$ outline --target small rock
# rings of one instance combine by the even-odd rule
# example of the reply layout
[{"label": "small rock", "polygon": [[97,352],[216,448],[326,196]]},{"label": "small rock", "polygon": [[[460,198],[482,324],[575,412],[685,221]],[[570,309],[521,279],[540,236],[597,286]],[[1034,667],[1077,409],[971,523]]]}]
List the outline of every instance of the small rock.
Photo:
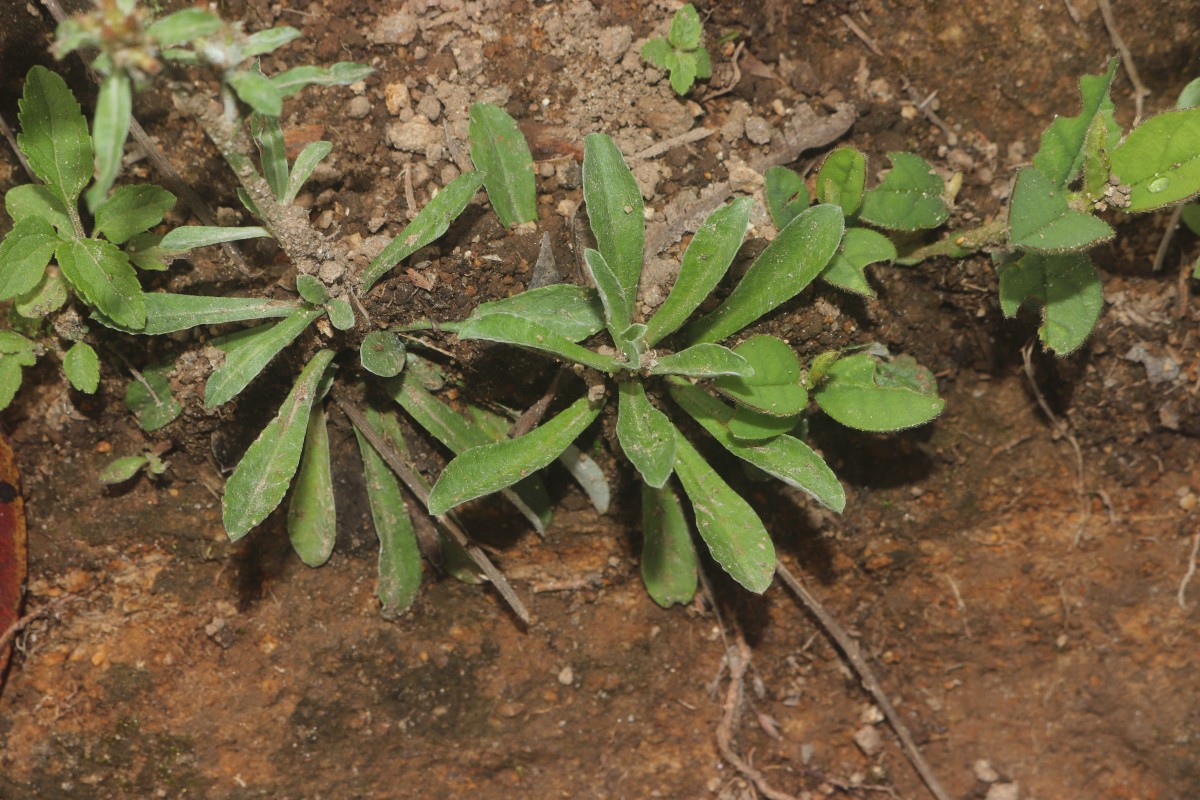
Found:
[{"label": "small rock", "polygon": [[872,725],[863,725],[854,735],[854,741],[861,751],[868,757],[872,757],[880,752],[883,747],[883,739],[876,726]]},{"label": "small rock", "polygon": [[481,43],[474,41],[465,41],[458,47],[453,48],[452,53],[460,73],[464,78],[471,78],[480,73],[484,63],[484,57]]},{"label": "small rock", "polygon": [[417,112],[428,119],[432,122],[436,122],[440,115],[442,108],[440,103],[434,95],[427,93],[420,101],[417,106]]},{"label": "small rock", "polygon": [[988,760],[984,759],[980,759],[973,763],[973,772],[975,776],[979,781],[990,784],[999,781],[1000,777],[999,773],[994,769]]},{"label": "small rock", "polygon": [[446,164],[439,172],[439,179],[442,186],[448,185],[452,181],[459,176],[460,172],[457,166],[453,164]]},{"label": "small rock", "polygon": [[332,285],[341,279],[345,272],[344,266],[332,261],[324,262],[319,268],[318,273],[318,277],[325,285]]},{"label": "small rock", "polygon": [[621,60],[631,45],[633,37],[632,29],[627,26],[605,28],[600,34],[599,41],[600,55],[604,62],[611,65]]},{"label": "small rock", "polygon": [[773,134],[773,130],[769,123],[762,117],[755,115],[746,119],[745,124],[745,133],[747,138],[754,144],[766,144],[771,141]]},{"label": "small rock", "polygon": [[984,800],[1019,800],[1019,785],[1015,782],[1011,783],[995,783],[989,789]]},{"label": "small rock", "polygon": [[564,218],[569,218],[574,215],[579,205],[578,201],[567,198],[560,201],[556,207],[556,212]]},{"label": "small rock", "polygon": [[572,669],[569,665],[565,667],[558,673],[557,678],[558,682],[562,685],[567,686],[571,685],[574,681],[574,674]]},{"label": "small rock", "polygon": [[412,42],[418,31],[418,19],[412,14],[400,11],[381,18],[376,24],[373,37],[377,44],[407,45]]},{"label": "small rock", "polygon": [[370,112],[371,108],[371,104],[369,100],[366,96],[357,96],[352,98],[348,105],[347,110],[348,115],[354,119],[361,119],[367,116]]},{"label": "small rock", "polygon": [[407,86],[403,82],[389,83],[384,88],[384,93],[385,103],[389,112],[393,116],[398,116],[402,110],[409,108],[411,105],[411,97]]},{"label": "small rock", "polygon": [[389,145],[395,149],[407,152],[423,153],[430,164],[441,160],[445,150],[442,138],[442,131],[423,116],[417,115],[407,122],[389,125],[386,131],[386,137]]},{"label": "small rock", "polygon": [[736,192],[751,194],[764,187],[764,179],[762,175],[752,168],[741,159],[732,155],[727,161],[730,187]]}]

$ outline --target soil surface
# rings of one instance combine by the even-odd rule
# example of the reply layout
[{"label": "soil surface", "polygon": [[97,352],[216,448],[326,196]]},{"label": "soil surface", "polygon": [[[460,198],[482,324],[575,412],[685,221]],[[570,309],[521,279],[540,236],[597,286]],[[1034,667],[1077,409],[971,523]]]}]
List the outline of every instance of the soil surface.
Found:
[{"label": "soil surface", "polygon": [[[38,366],[5,418],[23,473],[29,523],[29,609],[58,605],[21,635],[0,703],[0,798],[754,798],[762,795],[716,749],[733,627],[742,628],[754,654],[732,744],[784,797],[929,797],[858,678],[814,619],[779,584],[758,598],[736,588],[709,565],[716,600],[666,612],[652,603],[640,583],[637,491],[614,457],[600,456],[617,490],[611,513],[599,516],[562,474],[548,478],[557,513],[543,540],[497,505],[482,504],[475,528],[537,618],[523,628],[492,591],[428,573],[418,604],[396,623],[381,619],[374,591],[376,548],[349,426],[333,415],[340,543],[327,566],[309,570],[291,552],[280,513],[237,545],[222,530],[219,495],[224,475],[275,409],[300,358],[283,358],[238,401],[214,414],[200,407],[201,383],[176,376],[185,415],[159,433],[143,435],[123,407],[124,367],[203,350],[205,331],[151,342],[109,334],[101,394],[90,398],[65,388],[56,366]],[[1200,311],[1188,298],[1197,240],[1181,231],[1157,274],[1152,267],[1166,215],[1117,219],[1117,240],[1092,254],[1104,276],[1106,307],[1090,343],[1067,359],[1020,355],[1036,330],[1037,314],[1002,320],[989,259],[871,268],[876,300],[815,285],[764,323],[807,356],[844,343],[878,341],[935,371],[947,410],[934,424],[896,436],[867,436],[816,418],[811,437],[847,487],[846,513],[833,516],[790,489],[755,484],[750,495],[785,559],[857,641],[951,798],[1181,800],[1200,792],[1200,582],[1184,583],[1196,555]],[[646,198],[649,226],[665,243],[642,290],[648,305],[661,301],[679,254],[669,232],[674,216],[713,184],[759,190],[746,166],[772,156],[798,128],[834,132],[789,163],[809,175],[836,139],[869,153],[873,180],[891,150],[914,150],[963,183],[952,225],[966,227],[1000,214],[1012,179],[1055,114],[1078,113],[1078,76],[1098,73],[1116,51],[1094,0],[1002,1],[957,6],[911,0],[702,3],[715,71],[683,100],[637,56],[643,39],[664,32],[676,3],[429,0],[227,0],[219,11],[254,28],[293,24],[305,37],[265,60],[268,73],[306,62],[365,61],[377,72],[358,86],[308,90],[284,108],[290,148],[324,137],[335,149],[302,199],[322,233],[350,241],[363,264],[403,227],[411,210],[465,168],[467,107],[480,99],[501,104],[520,122],[538,162],[539,222],[507,233],[479,200],[443,239],[407,260],[375,295],[388,319],[461,319],[478,301],[511,295],[533,280],[544,233],[564,279],[580,281],[582,139],[590,131],[610,132],[627,155],[701,127],[713,132],[653,157],[629,159]],[[1200,66],[1200,1],[1121,0],[1113,13],[1149,93],[1146,114],[1168,107]],[[193,124],[154,94],[138,97],[136,112],[179,170],[229,220],[238,216],[231,178]],[[293,278],[272,249],[245,248],[248,276],[213,251],[149,279],[147,288],[285,296]],[[434,336],[475,392],[520,407],[537,398],[553,373],[550,364]],[[15,96],[54,26],[33,4],[0,10],[3,64],[3,118],[15,120]],[[175,446],[166,475],[104,490],[95,476],[111,459],[170,439]],[[1123,70],[1113,91],[1122,123],[1133,122],[1133,89]],[[24,179],[11,150],[0,155],[0,190]],[[774,229],[760,210],[743,256],[757,252]],[[133,163],[130,179],[159,180],[143,160]]]}]

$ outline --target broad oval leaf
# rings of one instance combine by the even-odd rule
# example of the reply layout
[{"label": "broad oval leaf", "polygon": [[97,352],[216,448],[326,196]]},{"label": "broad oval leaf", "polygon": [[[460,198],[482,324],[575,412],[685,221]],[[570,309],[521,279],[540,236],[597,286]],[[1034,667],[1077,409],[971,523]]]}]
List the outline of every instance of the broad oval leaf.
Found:
[{"label": "broad oval leaf", "polygon": [[477,172],[468,172],[457,177],[448,184],[419,211],[416,216],[401,232],[371,263],[361,277],[362,292],[368,292],[379,279],[405,258],[443,235],[475,195],[483,182],[483,175]]},{"label": "broad oval leaf", "polygon": [[255,238],[271,238],[271,232],[260,226],[221,227],[217,226],[185,226],[171,230],[165,235],[160,243],[160,247],[165,250],[181,252],[196,248],[218,244]]},{"label": "broad oval leaf", "polygon": [[766,198],[769,212],[777,229],[781,230],[810,205],[810,197],[804,179],[796,172],[786,167],[776,166],[768,169],[764,174]]},{"label": "broad oval leaf", "polygon": [[403,371],[406,361],[406,347],[402,339],[393,331],[380,331],[368,332],[364,337],[360,346],[360,362],[365,370],[380,377],[391,378]]},{"label": "broad oval leaf", "polygon": [[665,414],[651,404],[641,383],[634,381],[620,381],[618,389],[618,414],[616,432],[623,451],[641,475],[644,482],[654,488],[662,488],[673,471],[675,440],[675,428]]},{"label": "broad oval leaf", "polygon": [[585,251],[585,261],[590,275],[595,284],[604,309],[607,326],[615,339],[631,325],[632,320],[633,298],[629,296],[602,254],[588,247]]},{"label": "broad oval leaf", "polygon": [[93,151],[87,123],[73,94],[59,75],[39,65],[32,67],[27,75],[18,115],[21,130],[17,135],[17,143],[35,174],[43,180],[68,209],[73,209],[79,194],[91,179],[93,172]]},{"label": "broad oval leaf", "polygon": [[748,503],[724,482],[682,434],[677,433],[675,470],[691,502],[698,531],[717,563],[736,581],[749,591],[761,594],[771,585],[775,568],[775,553],[773,544],[760,519]]},{"label": "broad oval leaf", "polygon": [[1011,242],[1022,248],[1039,252],[1056,252],[1079,251],[1111,238],[1115,232],[1103,221],[1087,213],[1071,209],[1065,193],[1055,187],[1052,182],[1037,169],[1030,167],[1020,171],[1013,189],[1009,217]]},{"label": "broad oval leaf", "polygon": [[788,433],[794,429],[801,418],[800,414],[781,417],[767,414],[743,405],[736,405],[732,417],[729,421],[729,429],[734,438],[741,443],[751,444],[765,442],[782,434]]},{"label": "broad oval leaf", "polygon": [[323,309],[303,309],[277,323],[270,323],[236,333],[213,342],[225,350],[225,363],[214,371],[207,381],[205,391],[205,408],[213,408],[228,401],[238,394],[257,376],[278,353],[293,341],[322,313]]},{"label": "broad oval leaf", "polygon": [[36,286],[28,292],[15,298],[13,307],[17,314],[32,319],[45,317],[56,311],[66,303],[69,297],[66,280],[58,273],[51,273],[47,271]]},{"label": "broad oval leaf", "polygon": [[282,112],[282,103],[284,95],[273,81],[258,71],[246,70],[235,72],[227,77],[227,82],[235,91],[239,99],[259,114],[277,118]]},{"label": "broad oval leaf", "polygon": [[65,355],[63,362],[64,371],[71,384],[76,390],[89,394],[94,394],[98,387],[100,375],[100,366],[98,356],[92,347],[84,342],[75,342]]},{"label": "broad oval leaf", "polygon": [[731,294],[714,312],[694,322],[685,329],[685,337],[690,343],[716,342],[737,332],[798,294],[818,276],[836,251],[844,233],[844,216],[839,206],[820,204],[807,209],[788,224],[758,257]]},{"label": "broad oval leaf", "polygon": [[136,330],[143,329],[147,320],[144,295],[136,274],[127,257],[115,245],[103,240],[83,239],[68,242],[60,241],[56,249],[56,257],[63,274],[81,297],[119,325]]},{"label": "broad oval leaf", "polygon": [[149,463],[147,457],[139,455],[122,457],[118,458],[111,462],[99,473],[98,478],[100,482],[106,485],[115,485],[123,483],[135,477]]},{"label": "broad oval leaf", "polygon": [[165,426],[177,418],[182,411],[182,405],[172,396],[169,377],[174,368],[174,363],[165,363],[143,367],[138,377],[131,379],[127,385],[124,400],[126,407],[135,414],[140,428],[147,432],[153,432]]},{"label": "broad oval leaf", "polygon": [[840,359],[828,369],[826,380],[813,393],[823,411],[841,424],[863,431],[886,432],[915,427],[929,422],[941,413],[945,402],[936,395],[936,387],[932,375],[910,358],[894,359],[891,364],[884,364],[869,354],[859,353]]},{"label": "broad oval leaf", "polygon": [[1125,210],[1132,212],[1149,211],[1178,203],[1200,194],[1200,107],[1163,112],[1138,125],[1112,153],[1112,171],[1130,188],[1129,203]]},{"label": "broad oval leaf", "polygon": [[302,273],[296,276],[296,291],[304,301],[314,305],[323,305],[329,298],[327,287],[317,276]]},{"label": "broad oval leaf", "polygon": [[356,319],[352,307],[345,297],[332,298],[326,305],[325,309],[329,319],[334,328],[342,331],[351,330],[356,325]]},{"label": "broad oval leaf", "polygon": [[865,267],[874,263],[896,260],[897,256],[895,245],[883,234],[867,228],[852,227],[847,229],[841,245],[821,275],[822,280],[830,284],[864,296],[875,297],[874,292],[867,281],[864,272]]},{"label": "broad oval leaf", "polygon": [[5,193],[5,209],[15,224],[29,218],[40,219],[52,225],[63,238],[72,238],[75,234],[74,228],[63,202],[46,185],[29,183],[16,186]]},{"label": "broad oval leaf", "polygon": [[697,11],[693,4],[687,3],[678,9],[674,14],[668,35],[669,42],[676,48],[684,50],[695,50],[700,44],[702,29],[701,21]]},{"label": "broad oval leaf", "polygon": [[864,221],[874,226],[890,230],[919,230],[939,227],[949,217],[949,210],[942,197],[944,182],[927,161],[912,153],[894,152],[887,155],[894,165],[880,185],[863,195],[859,216]]},{"label": "broad oval leaf", "polygon": [[697,230],[684,254],[678,276],[667,298],[647,323],[645,338],[648,347],[652,347],[664,337],[677,330],[711,293],[726,273],[741,245],[747,229],[753,202],[751,198],[738,198],[713,212]]},{"label": "broad oval leaf", "polygon": [[585,138],[585,150],[582,174],[584,198],[590,225],[597,242],[597,248],[617,278],[627,297],[636,298],[642,266],[644,234],[643,199],[638,186],[615,143],[606,134],[592,133]]},{"label": "broad oval leaf", "polygon": [[306,365],[274,418],[250,446],[226,484],[222,505],[224,525],[231,540],[235,542],[264,520],[281,503],[300,461],[312,406],[318,394],[322,379],[334,356],[334,351],[320,350]]},{"label": "broad oval leaf", "polygon": [[[87,207],[94,213],[106,203],[109,191],[121,167],[125,144],[132,119],[132,87],[130,79],[124,70],[116,70],[105,77],[101,84],[96,103],[93,127],[96,181],[86,194]],[[123,240],[114,239],[110,234],[109,239],[118,243]]]},{"label": "broad oval leaf", "polygon": [[865,188],[866,168],[866,158],[862,153],[851,147],[840,147],[827,156],[818,173],[816,185],[818,202],[839,205],[847,216],[854,214],[861,204]]},{"label": "broad oval leaf", "polygon": [[31,216],[17,222],[0,244],[0,300],[8,300],[34,290],[41,281],[60,241],[53,227],[41,218]]},{"label": "broad oval leaf", "polygon": [[471,106],[469,114],[469,134],[471,159],[477,169],[485,175],[483,183],[489,198],[502,224],[506,226],[535,221],[537,217],[536,188],[532,156],[525,138],[513,119],[504,109],[490,103],[476,103]]},{"label": "broad oval leaf", "polygon": [[120,186],[97,211],[95,218],[95,233],[103,234],[110,242],[120,244],[160,223],[175,204],[176,198],[173,194],[157,186],[145,184]]},{"label": "broad oval leaf", "polygon": [[659,357],[649,373],[653,375],[681,375],[700,378],[726,376],[736,376],[747,378],[754,376],[754,367],[745,358],[733,351],[719,345],[708,343],[702,343],[672,354]]},{"label": "broad oval leaf", "polygon": [[328,433],[324,409],[317,403],[309,416],[303,447],[303,453],[289,505],[287,527],[291,544],[303,563],[311,567],[321,566],[330,558],[336,539],[336,509],[334,497]]},{"label": "broad oval leaf", "polygon": [[492,314],[505,314],[525,318],[573,342],[579,342],[602,330],[605,326],[603,306],[595,289],[571,284],[554,284],[547,286],[528,290],[507,298],[482,303],[473,310],[468,320],[476,320]]},{"label": "broad oval leaf", "polygon": [[731,376],[718,378],[715,384],[718,390],[738,403],[772,416],[792,417],[804,410],[808,401],[807,392],[801,382],[801,370],[798,357],[789,345],[777,337],[766,335],[752,336],[733,351],[750,363],[754,371],[750,377]]},{"label": "broad oval leaf", "polygon": [[1043,322],[1038,331],[1041,341],[1058,355],[1064,356],[1076,350],[1092,331],[1103,307],[1102,283],[1089,257],[1083,253],[1048,255],[1027,253],[1016,262],[1003,265],[999,271],[999,287],[1001,308],[1006,317],[1013,318],[1028,299],[1036,299],[1043,304]]},{"label": "broad oval leaf", "polygon": [[670,487],[654,488],[642,483],[642,521],[643,543],[641,570],[644,584],[651,598],[663,608],[689,603],[695,595],[698,583],[698,560],[692,543],[689,526],[678,498]]},{"label": "broad oval leaf", "polygon": [[614,373],[618,368],[618,363],[613,357],[598,354],[573,342],[530,320],[510,314],[493,313],[477,319],[468,319],[459,326],[458,334],[461,339],[477,339],[512,344],[553,354],[567,360],[608,373]]},{"label": "broad oval leaf", "polygon": [[430,494],[428,503],[430,514],[440,515],[463,503],[495,492],[512,485],[555,460],[598,416],[602,403],[593,404],[585,397],[578,400],[553,418],[524,436],[470,449],[452,460],[446,467]]}]

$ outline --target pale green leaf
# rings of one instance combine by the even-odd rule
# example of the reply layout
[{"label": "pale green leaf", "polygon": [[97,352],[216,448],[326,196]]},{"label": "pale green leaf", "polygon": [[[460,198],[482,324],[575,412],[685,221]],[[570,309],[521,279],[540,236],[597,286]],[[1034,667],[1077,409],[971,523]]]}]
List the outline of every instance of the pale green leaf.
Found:
[{"label": "pale green leaf", "polygon": [[535,221],[537,217],[536,190],[532,156],[524,136],[513,119],[503,108],[487,103],[475,103],[470,107],[469,118],[470,155],[475,167],[484,174],[484,186],[502,224],[506,226]]},{"label": "pale green leaf", "polygon": [[648,593],[657,604],[665,608],[690,602],[694,596],[698,585],[698,561],[691,539],[689,527],[678,498],[669,486],[656,489],[642,483],[642,518],[643,546],[641,564],[642,577]]},{"label": "pale green leaf", "polygon": [[[124,149],[132,118],[132,85],[127,73],[118,69],[105,77],[101,84],[96,103],[93,126],[96,180],[85,196],[88,209],[94,213],[107,201],[109,191],[121,168]],[[123,241],[109,236],[110,240],[117,242]]]},{"label": "pale green leaf", "polygon": [[178,417],[182,410],[182,405],[171,394],[170,376],[174,368],[174,363],[163,363],[144,367],[140,372],[140,377],[136,376],[127,384],[124,400],[126,407],[135,414],[140,428],[147,432],[152,432],[164,427]]},{"label": "pale green leaf", "polygon": [[702,27],[698,12],[692,3],[688,3],[678,9],[673,17],[668,36],[668,40],[675,48],[685,50],[694,50],[699,46],[702,33]]},{"label": "pale green leaf", "polygon": [[728,425],[730,433],[740,443],[753,444],[766,442],[782,434],[791,432],[797,425],[801,418],[800,414],[780,417],[763,413],[744,405],[736,405]]},{"label": "pale green leaf", "polygon": [[348,300],[342,297],[331,299],[326,305],[325,309],[334,328],[344,331],[353,329],[356,323],[354,312]]},{"label": "pale green leaf", "polygon": [[932,375],[909,359],[895,359],[892,365],[886,365],[867,353],[859,353],[840,359],[828,369],[825,380],[814,392],[814,397],[824,412],[843,425],[860,430],[876,432],[894,431],[919,426],[935,418],[943,409],[944,401],[938,397]]},{"label": "pale green leaf", "polygon": [[98,210],[95,217],[95,234],[103,234],[111,243],[120,244],[160,223],[176,202],[176,197],[171,193],[157,186],[145,184],[120,186]]},{"label": "pale green leaf", "polygon": [[363,338],[360,347],[360,361],[364,369],[373,374],[387,378],[395,377],[404,369],[406,361],[406,347],[402,339],[394,332],[381,330],[368,332]]},{"label": "pale green leaf", "polygon": [[210,36],[221,29],[222,23],[219,17],[197,8],[185,8],[157,20],[146,29],[146,36],[165,49],[174,45],[191,42],[197,39]]},{"label": "pale green leaf", "polygon": [[1120,178],[1121,183],[1130,187],[1129,204],[1125,210],[1131,212],[1149,211],[1185,201],[1200,194],[1200,106],[1161,113],[1139,124],[1111,154],[1112,172]]},{"label": "pale green leaf", "polygon": [[144,295],[146,312],[146,323],[144,328],[135,332],[147,335],[159,335],[198,326],[291,316],[302,308],[294,303],[267,299],[189,295],[156,292]]},{"label": "pale green leaf", "polygon": [[16,224],[30,218],[37,218],[50,224],[65,238],[72,238],[76,234],[64,203],[44,184],[20,184],[5,193],[5,203],[6,211]]},{"label": "pale green leaf", "polygon": [[314,305],[322,305],[327,301],[329,296],[325,285],[315,276],[303,273],[296,276],[296,291],[304,301]]},{"label": "pale green leaf", "polygon": [[8,300],[33,290],[42,279],[60,241],[51,225],[39,217],[31,216],[18,221],[0,243],[0,300]]},{"label": "pale green leaf", "polygon": [[461,339],[475,339],[512,344],[549,353],[567,360],[608,373],[616,372],[618,364],[614,357],[599,354],[581,346],[533,321],[510,314],[492,313],[477,319],[468,319],[459,326],[458,334]]},{"label": "pale green leaf", "polygon": [[864,221],[874,226],[890,230],[913,230],[937,228],[949,217],[949,210],[943,198],[944,182],[927,161],[912,153],[894,152],[888,156],[894,166],[880,185],[863,195],[859,216]]},{"label": "pale green leaf", "polygon": [[1103,305],[1102,283],[1089,257],[1082,253],[1050,255],[1027,253],[1018,261],[1004,265],[999,269],[999,287],[1001,308],[1006,317],[1014,317],[1025,300],[1034,299],[1044,304],[1043,322],[1039,329],[1039,336],[1044,344],[1058,355],[1064,356],[1076,350],[1086,339],[1094,327]]},{"label": "pale green leaf", "polygon": [[287,187],[281,201],[285,206],[293,203],[304,185],[320,163],[332,150],[332,143],[325,141],[318,141],[307,144],[297,157],[293,165],[287,183]]},{"label": "pale green leaf", "polygon": [[61,308],[69,298],[69,294],[66,281],[57,270],[53,275],[48,270],[42,276],[40,281],[32,290],[15,298],[13,308],[18,315],[31,319],[45,317]]},{"label": "pale green leaf", "polygon": [[884,235],[871,229],[854,227],[847,229],[842,242],[829,264],[821,274],[821,278],[829,284],[869,297],[874,297],[875,293],[867,282],[864,272],[865,267],[871,264],[897,259],[897,252],[894,244]]},{"label": "pale green leaf", "polygon": [[265,228],[258,226],[225,227],[209,226],[187,226],[173,229],[164,236],[160,244],[164,250],[180,252],[196,248],[229,242],[257,238],[270,238],[271,234]]},{"label": "pale green leaf", "polygon": [[331,86],[351,84],[369,77],[374,71],[370,66],[351,62],[339,62],[327,67],[320,67],[308,65],[290,69],[270,79],[279,93],[284,97],[292,95],[309,85]]},{"label": "pale green leaf", "polygon": [[685,95],[693,87],[697,74],[697,63],[695,55],[689,52],[676,51],[674,64],[670,71],[669,79],[673,90],[680,96]]},{"label": "pale green leaf", "polygon": [[0,329],[0,354],[13,357],[16,362],[23,366],[32,366],[36,360],[36,356],[34,343],[26,337],[14,331],[4,329]]},{"label": "pale green leaf", "polygon": [[92,347],[84,342],[75,342],[65,355],[63,362],[64,371],[72,386],[78,391],[89,394],[94,394],[98,387],[100,375],[100,366],[98,356]]},{"label": "pale green leaf", "polygon": [[769,212],[777,229],[782,229],[810,205],[810,197],[804,179],[796,172],[786,167],[776,166],[770,168],[764,173],[766,198]]},{"label": "pale green leaf", "polygon": [[647,40],[644,44],[640,52],[641,58],[649,62],[659,69],[666,69],[668,58],[672,52],[671,45],[663,38],[657,37]]},{"label": "pale green leaf", "polygon": [[818,202],[835,204],[841,207],[845,215],[850,216],[858,210],[863,198],[867,166],[865,157],[862,153],[851,147],[841,147],[830,153],[826,158],[817,176],[816,191]]},{"label": "pale green leaf", "polygon": [[93,172],[93,151],[86,121],[72,93],[60,76],[39,65],[32,67],[27,76],[18,116],[21,128],[17,136],[17,143],[35,174],[43,180],[67,209],[73,209],[80,193],[91,179]]},{"label": "pale green leaf", "polygon": [[1181,211],[1181,220],[1193,234],[1200,236],[1200,204],[1192,203],[1183,207]]},{"label": "pale green leaf", "polygon": [[0,410],[8,407],[11,403],[22,382],[22,364],[12,355],[0,355]]},{"label": "pale green leaf", "polygon": [[205,394],[205,408],[213,408],[227,402],[243,390],[267,365],[278,353],[294,340],[322,313],[322,309],[303,309],[277,323],[268,323],[215,342],[226,351],[224,364],[213,372],[206,383]]},{"label": "pale green leaf", "polygon": [[643,199],[636,182],[612,139],[605,134],[591,133],[585,139],[585,150],[582,174],[584,196],[589,222],[597,243],[597,248],[615,275],[627,298],[636,298],[642,266],[644,234]]},{"label": "pale green leaf", "polygon": [[98,477],[100,482],[107,485],[115,485],[123,483],[133,478],[149,465],[150,461],[147,456],[141,455],[137,456],[129,456],[118,458],[110,463],[100,472]]},{"label": "pale green leaf", "polygon": [[248,37],[246,42],[242,49],[243,58],[251,58],[270,53],[290,42],[301,37],[301,32],[296,28],[289,26],[279,26],[272,28],[258,31]]},{"label": "pale green leaf", "polygon": [[651,404],[641,383],[634,381],[621,381],[618,386],[619,398],[616,432],[623,451],[641,475],[645,483],[655,488],[662,488],[673,471],[675,443],[675,428],[664,413]]},{"label": "pale green leaf", "polygon": [[600,252],[587,248],[584,255],[589,274],[595,284],[604,310],[607,325],[615,340],[619,333],[628,329],[631,323],[633,303],[634,298],[628,296],[625,289]]},{"label": "pale green leaf", "polygon": [[227,78],[228,83],[234,90],[239,98],[258,114],[274,117],[278,117],[282,112],[282,102],[284,95],[274,82],[259,71],[237,71]]},{"label": "pale green leaf", "polygon": [[291,544],[303,563],[311,567],[321,566],[330,558],[336,539],[336,508],[334,496],[328,432],[323,407],[318,403],[311,410],[303,445],[303,453],[289,505],[287,527]]},{"label": "pale green leaf", "polygon": [[1032,160],[1032,165],[1058,189],[1065,190],[1079,175],[1084,165],[1089,130],[1098,122],[1103,130],[1104,147],[1111,148],[1117,144],[1121,130],[1113,115],[1114,105],[1109,93],[1118,68],[1118,59],[1112,58],[1104,74],[1082,76],[1079,81],[1082,100],[1082,112],[1074,117],[1058,117],[1043,131],[1039,150]]},{"label": "pale green leaf", "polygon": [[1200,106],[1200,76],[1189,82],[1181,91],[1176,101],[1175,108],[1180,109],[1190,108]]},{"label": "pale green leaf", "polygon": [[596,511],[601,514],[607,513],[611,499],[611,491],[608,480],[602,468],[591,458],[574,445],[569,445],[557,459],[567,469],[587,495]]},{"label": "pale green leaf", "polygon": [[282,202],[288,190],[289,172],[284,137],[278,116],[267,116],[261,113],[255,113],[250,116],[250,127],[252,135],[259,152],[264,178],[278,201]]},{"label": "pale green leaf", "polygon": [[744,357],[718,344],[702,343],[672,354],[659,357],[649,371],[651,375],[682,375],[699,378],[707,378],[723,376],[738,376],[747,378],[753,376],[754,368]]},{"label": "pale green leaf", "polygon": [[1047,253],[1079,251],[1111,238],[1115,233],[1105,222],[1090,214],[1072,209],[1065,194],[1054,186],[1050,180],[1034,167],[1021,169],[1013,189],[1009,214],[1010,239],[1013,244],[1024,249]]},{"label": "pale green leaf", "polygon": [[801,382],[801,370],[798,357],[789,345],[777,337],[766,335],[750,337],[733,350],[751,365],[752,371],[749,377],[727,376],[718,378],[714,384],[718,390],[738,403],[772,416],[792,417],[804,410],[808,400],[807,392]]},{"label": "pale green leaf", "polygon": [[114,244],[101,240],[85,239],[70,242],[60,241],[56,249],[56,258],[63,274],[72,285],[77,294],[119,325],[136,330],[142,329],[147,321],[144,296],[135,271],[124,254]]},{"label": "pale green leaf", "polygon": [[472,312],[468,320],[476,320],[492,314],[503,314],[525,318],[572,342],[580,342],[601,330],[605,327],[603,306],[595,289],[571,284],[556,284],[529,290],[506,298],[479,304]]}]

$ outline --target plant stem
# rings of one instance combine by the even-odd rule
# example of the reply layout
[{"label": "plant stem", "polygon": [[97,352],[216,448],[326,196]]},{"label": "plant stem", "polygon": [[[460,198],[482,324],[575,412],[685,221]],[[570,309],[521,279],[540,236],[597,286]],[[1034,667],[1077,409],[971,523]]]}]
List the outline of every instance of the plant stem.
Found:
[{"label": "plant stem", "polygon": [[955,258],[961,258],[991,247],[1002,245],[1006,240],[1008,227],[1004,219],[998,218],[974,229],[950,233],[942,239],[918,248],[898,258],[897,263],[912,265],[933,257],[941,256]]}]

